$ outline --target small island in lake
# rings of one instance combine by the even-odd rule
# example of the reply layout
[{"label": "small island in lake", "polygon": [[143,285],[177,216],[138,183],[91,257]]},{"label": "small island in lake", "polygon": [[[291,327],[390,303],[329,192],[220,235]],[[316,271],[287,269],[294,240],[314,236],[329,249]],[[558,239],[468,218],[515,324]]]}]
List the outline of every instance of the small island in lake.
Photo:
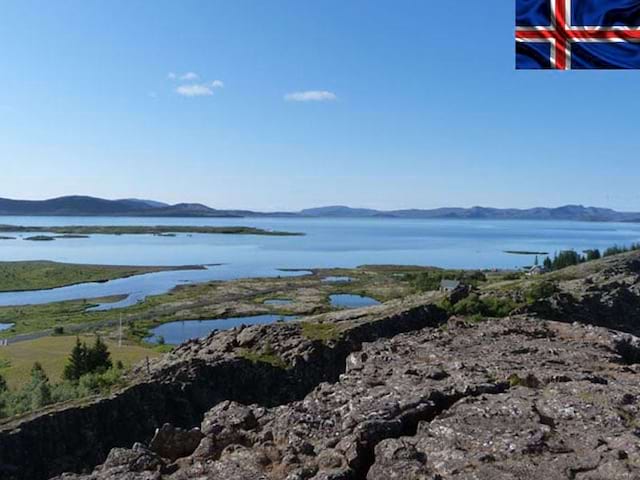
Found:
[{"label": "small island in lake", "polygon": [[[267,230],[258,228],[241,226],[34,226],[0,225],[0,232],[16,232],[43,233],[60,235],[56,238],[84,238],[88,235],[96,234],[107,235],[137,235],[146,234],[160,236],[173,236],[179,233],[255,235],[278,236],[300,236],[304,233]],[[53,241],[56,237],[48,235],[38,235],[25,238],[25,240],[40,241]]]},{"label": "small island in lake", "polygon": [[527,251],[511,250],[507,250],[503,253],[518,255],[548,255],[549,253],[550,252],[532,251]]}]

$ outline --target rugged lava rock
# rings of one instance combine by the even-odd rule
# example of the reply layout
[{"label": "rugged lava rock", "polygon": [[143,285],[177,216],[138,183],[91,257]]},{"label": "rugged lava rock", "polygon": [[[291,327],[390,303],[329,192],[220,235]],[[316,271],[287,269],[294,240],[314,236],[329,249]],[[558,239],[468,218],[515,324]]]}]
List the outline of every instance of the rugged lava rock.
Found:
[{"label": "rugged lava rock", "polygon": [[[168,423],[187,431],[201,423],[206,411],[226,400],[272,407],[301,399],[322,382],[335,382],[344,371],[346,359],[350,353],[360,350],[363,343],[429,327],[436,327],[446,321],[445,312],[431,303],[437,298],[437,294],[396,301],[377,307],[333,313],[309,318],[308,323],[294,322],[242,328],[216,333],[202,340],[187,342],[160,360],[142,364],[132,373],[131,385],[106,398],[89,399],[75,404],[55,407],[0,425],[0,480],[46,479],[65,471],[85,471],[104,461],[113,447],[129,447],[136,442],[149,442],[157,429]],[[159,440],[153,444],[159,453],[170,458],[185,454],[178,449],[181,440],[160,448]],[[107,463],[132,456],[119,454],[111,453]],[[164,427],[160,437],[172,438],[170,427]]]},{"label": "rugged lava rock", "polygon": [[640,341],[634,337],[596,327],[545,321],[523,316],[472,324],[452,318],[447,325],[375,340],[347,356],[345,371],[335,382],[321,384],[301,399],[277,406],[244,405],[234,401],[221,402],[206,413],[200,427],[201,441],[181,458],[165,458],[184,431],[163,427],[148,447],[137,443],[131,450],[115,449],[91,475],[65,474],[58,479],[131,479],[317,480],[362,479],[376,480],[517,479],[528,478],[593,480],[598,479],[640,479],[640,386],[635,358]]},{"label": "rugged lava rock", "polygon": [[640,335],[640,251],[635,251],[567,268],[545,276],[545,279],[556,282],[559,291],[549,297],[540,299],[522,311],[529,313],[536,313],[542,318],[596,325]]}]

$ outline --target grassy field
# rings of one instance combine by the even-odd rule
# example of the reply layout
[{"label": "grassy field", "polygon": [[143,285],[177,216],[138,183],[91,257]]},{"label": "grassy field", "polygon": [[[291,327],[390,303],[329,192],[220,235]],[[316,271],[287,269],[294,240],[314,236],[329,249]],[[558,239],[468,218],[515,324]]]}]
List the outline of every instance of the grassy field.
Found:
[{"label": "grassy field", "polygon": [[[0,347],[0,373],[7,381],[11,388],[18,388],[28,380],[31,368],[35,362],[40,362],[52,382],[59,382],[64,366],[76,340],[76,336],[52,336],[13,344],[6,347]],[[146,357],[153,358],[161,355],[157,351],[130,343],[125,343],[122,347],[118,347],[116,342],[105,338],[114,363],[119,360],[126,366],[133,365]],[[83,336],[79,338],[91,345],[94,341],[94,336]]]},{"label": "grassy field", "polygon": [[8,232],[15,233],[19,232],[56,234],[74,238],[82,238],[87,235],[97,234],[108,235],[134,235],[147,234],[165,236],[178,233],[221,234],[260,235],[283,236],[304,235],[300,233],[266,230],[252,227],[236,226],[223,226],[219,227],[205,226],[45,226],[32,226],[0,225],[0,232]]},{"label": "grassy field", "polygon": [[[267,314],[296,315],[306,315],[330,310],[329,294],[348,293],[369,296],[381,301],[402,297],[414,291],[406,276],[407,272],[420,271],[419,268],[404,267],[386,268],[369,266],[355,269],[317,269],[312,274],[298,277],[283,277],[243,279],[225,282],[212,282],[180,286],[165,294],[147,297],[145,301],[128,307],[102,311],[86,312],[92,305],[117,301],[118,297],[99,299],[76,300],[37,305],[0,307],[0,323],[15,323],[14,327],[0,333],[0,338],[63,327],[65,334],[75,333],[76,326],[83,325],[89,329],[106,327],[108,323],[115,325],[121,318],[126,325],[135,322],[135,328],[127,328],[128,332],[136,332],[131,337],[140,338],[146,329],[163,322],[181,320],[224,318],[228,317]],[[321,280],[327,276],[349,276],[354,281],[345,283],[328,283]],[[264,301],[275,298],[285,298],[293,300],[290,305],[274,306],[265,305]]]},{"label": "grassy field", "polygon": [[178,267],[128,266],[86,265],[60,263],[45,261],[24,261],[20,262],[0,262],[0,292],[7,291],[19,291],[47,289],[87,282],[97,282],[147,273],[172,270],[194,269],[205,268],[200,266]]},{"label": "grassy field", "polygon": [[56,327],[65,327],[65,333],[68,333],[68,326],[87,325],[100,321],[109,321],[117,318],[112,313],[108,315],[104,312],[86,312],[86,309],[101,303],[110,303],[122,300],[125,296],[121,295],[87,300],[76,300],[35,305],[0,307],[0,323],[15,323],[12,328],[0,332],[0,338],[52,329]]}]

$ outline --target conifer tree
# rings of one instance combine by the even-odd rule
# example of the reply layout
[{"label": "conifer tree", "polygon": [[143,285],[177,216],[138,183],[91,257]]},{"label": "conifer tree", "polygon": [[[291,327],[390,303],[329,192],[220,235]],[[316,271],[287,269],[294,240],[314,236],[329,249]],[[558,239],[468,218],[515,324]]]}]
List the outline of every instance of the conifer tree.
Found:
[{"label": "conifer tree", "polygon": [[104,372],[112,367],[112,362],[110,358],[110,353],[106,344],[102,340],[100,336],[97,336],[93,347],[88,350],[87,361],[87,372],[92,372],[102,373]]},{"label": "conifer tree", "polygon": [[63,372],[63,379],[71,381],[77,381],[83,374],[87,372],[87,361],[88,353],[86,344],[80,342],[80,340],[77,336],[76,343],[71,353]]},{"label": "conifer tree", "polygon": [[42,366],[39,362],[35,362],[31,370],[31,380],[27,387],[27,391],[30,396],[31,409],[36,409],[41,408],[53,402],[52,401],[51,389],[48,378]]}]

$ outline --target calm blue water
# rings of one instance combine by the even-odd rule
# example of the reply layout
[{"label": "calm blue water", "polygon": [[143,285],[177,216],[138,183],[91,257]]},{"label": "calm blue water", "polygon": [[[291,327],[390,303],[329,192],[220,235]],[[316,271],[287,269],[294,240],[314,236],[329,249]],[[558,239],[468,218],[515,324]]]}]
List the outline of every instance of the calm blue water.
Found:
[{"label": "calm blue water", "polygon": [[151,330],[151,335],[145,340],[152,343],[158,343],[162,336],[166,344],[177,345],[191,339],[205,337],[214,330],[225,330],[244,325],[253,325],[270,324],[279,321],[288,321],[297,318],[293,316],[269,315],[258,315],[260,316],[237,317],[225,319],[207,320],[196,320],[172,322],[163,324]]},{"label": "calm blue water", "polygon": [[15,324],[13,323],[0,323],[0,331],[8,330],[12,328]]},{"label": "calm blue water", "polygon": [[332,306],[340,308],[357,308],[378,305],[380,302],[372,298],[364,296],[359,295],[343,294],[335,294],[330,296],[330,301]]},{"label": "calm blue water", "polygon": [[329,283],[348,283],[352,281],[352,278],[347,276],[328,276],[324,278],[323,277],[322,282]]},{"label": "calm blue water", "polygon": [[[239,225],[306,233],[299,237],[271,237],[265,236],[180,234],[174,237],[162,237],[150,235],[130,236],[95,235],[88,239],[57,239],[51,242],[28,242],[21,238],[0,241],[0,260],[51,260],[63,262],[129,265],[166,265],[225,264],[202,271],[157,273],[99,284],[90,284],[42,292],[0,293],[0,305],[36,303],[119,294],[132,294],[124,303],[137,301],[150,294],[165,292],[179,283],[291,274],[277,269],[301,269],[315,267],[353,267],[364,264],[406,264],[429,265],[452,268],[513,268],[532,264],[535,257],[505,254],[505,250],[557,251],[567,249],[605,248],[614,244],[627,244],[640,241],[640,224],[564,222],[556,221],[421,220],[377,219],[323,219],[259,218],[231,219],[169,218],[19,217],[0,217],[0,224],[37,225],[198,225],[220,226]],[[26,237],[29,233],[2,233],[7,236]]]}]

